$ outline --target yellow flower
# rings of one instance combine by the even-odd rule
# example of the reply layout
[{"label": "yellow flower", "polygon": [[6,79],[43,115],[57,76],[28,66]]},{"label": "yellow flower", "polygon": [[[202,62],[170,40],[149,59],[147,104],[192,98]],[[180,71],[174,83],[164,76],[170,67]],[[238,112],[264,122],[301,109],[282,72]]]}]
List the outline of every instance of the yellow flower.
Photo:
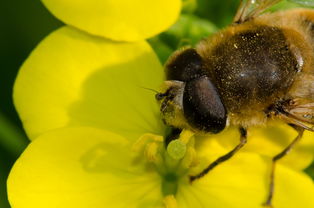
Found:
[{"label": "yellow flower", "polygon": [[[249,143],[241,152],[225,163],[220,165],[207,175],[191,184],[188,180],[188,175],[199,171],[211,161],[230,150],[237,142],[239,136],[237,130],[231,129],[210,137],[198,137],[188,142],[186,154],[182,160],[174,160],[166,154],[162,140],[167,131],[160,119],[158,106],[152,93],[142,88],[158,89],[164,79],[163,69],[154,52],[145,41],[129,42],[116,42],[86,33],[70,26],[66,26],[54,32],[41,42],[22,66],[14,87],[14,101],[26,131],[32,142],[18,160],[11,171],[8,181],[9,200],[13,208],[101,208],[105,207],[118,208],[122,207],[137,208],[164,207],[197,208],[202,207],[221,208],[261,208],[266,198],[269,179],[270,157],[277,153],[295,137],[296,132],[284,125],[271,126],[267,128],[251,129],[249,136]],[[295,151],[278,164],[276,175],[276,185],[274,202],[275,208],[310,208],[314,206],[314,188],[312,180],[301,171],[313,161],[313,134],[306,133],[301,143]],[[85,1],[74,1],[73,10],[63,20],[81,29],[91,31],[69,20],[84,18],[94,18],[76,11],[76,7],[90,9],[85,5]],[[48,7],[54,2],[58,2],[55,14],[72,6],[71,1],[44,0]],[[141,148],[141,138],[149,133],[155,135],[156,142],[149,142]]]},{"label": "yellow flower", "polygon": [[46,7],[58,18],[67,24],[72,25],[80,29],[88,32],[92,34],[102,36],[113,40],[124,41],[133,41],[142,40],[155,35],[165,30],[175,22],[180,12],[181,6],[181,0],[160,0],[156,1],[152,0],[99,0],[42,0]]},{"label": "yellow flower", "polygon": [[[178,169],[168,169],[165,163],[155,165],[149,162],[141,152],[135,152],[130,149],[142,134],[149,133],[165,135],[165,128],[159,118],[159,110],[152,93],[140,87],[147,87],[157,90],[163,79],[163,70],[151,48],[144,41],[135,43],[117,43],[91,36],[70,27],[63,27],[50,35],[39,45],[23,65],[16,82],[14,95],[15,103],[29,137],[34,140],[13,167],[8,183],[9,200],[13,208],[64,207],[161,207],[168,192],[174,194],[179,207],[223,207],[227,208],[246,207],[260,207],[266,196],[267,190],[270,159],[251,152],[257,150],[271,154],[277,152],[294,137],[296,133],[283,126],[265,130],[257,129],[252,131],[249,140],[249,144],[244,151],[225,163],[219,166],[205,177],[190,185],[187,179],[188,170],[174,177]],[[283,208],[300,206],[305,208],[314,206],[313,194],[314,190],[311,179],[299,171],[308,165],[314,158],[303,148],[310,147],[311,137],[308,133],[303,140],[303,144],[299,145],[300,151],[295,151],[278,166],[276,178],[276,193],[274,201],[276,208]],[[201,164],[206,164],[229,150],[238,138],[236,131],[230,130],[209,138],[196,138],[196,150]],[[288,163],[296,165],[294,169],[284,166]],[[172,199],[166,198],[167,204],[171,204]],[[160,167],[167,171],[160,172]]]}]

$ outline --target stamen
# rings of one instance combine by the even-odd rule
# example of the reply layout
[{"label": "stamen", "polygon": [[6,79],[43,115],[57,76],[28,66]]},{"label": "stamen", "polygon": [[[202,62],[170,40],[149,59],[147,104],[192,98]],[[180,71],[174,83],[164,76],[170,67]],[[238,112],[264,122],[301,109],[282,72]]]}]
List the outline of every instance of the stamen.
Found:
[{"label": "stamen", "polygon": [[177,203],[174,197],[178,189],[178,185],[180,178],[185,177],[189,174],[191,168],[197,165],[198,163],[194,146],[194,133],[188,130],[183,130],[180,134],[179,138],[171,141],[168,145],[166,150],[163,136],[148,133],[141,136],[135,143],[132,148],[136,153],[136,158],[140,158],[146,160],[148,167],[153,167],[159,174],[162,178],[162,192],[164,197],[164,203],[166,208],[177,208]]},{"label": "stamen", "polygon": [[162,143],[164,139],[163,136],[153,134],[149,133],[147,133],[140,136],[140,138],[133,144],[132,149],[132,151],[138,152],[142,150],[143,150],[144,146],[149,142],[158,142]]},{"label": "stamen", "polygon": [[186,153],[185,157],[183,158],[181,162],[181,166],[183,169],[187,169],[191,167],[197,166],[199,162],[197,159],[196,155],[196,151],[195,151],[194,147],[189,146]]},{"label": "stamen", "polygon": [[164,148],[164,140],[163,136],[148,133],[141,135],[140,138],[132,145],[132,150],[137,153],[140,153],[140,155],[136,155],[142,159],[143,155],[144,155],[147,162],[152,163],[155,165],[156,171],[160,173],[161,174],[166,172],[166,167],[164,167],[164,160],[162,155],[163,155],[165,151]]},{"label": "stamen", "polygon": [[163,201],[164,203],[166,208],[178,208],[177,202],[174,196],[175,195],[167,195],[166,198],[165,196]]},{"label": "stamen", "polygon": [[152,142],[148,144],[147,145],[147,146],[145,150],[145,155],[150,162],[156,161],[157,157],[158,149],[158,144],[156,142]]},{"label": "stamen", "polygon": [[184,129],[180,134],[179,140],[180,139],[183,143],[187,144],[194,135],[194,132],[190,131],[191,130]]}]

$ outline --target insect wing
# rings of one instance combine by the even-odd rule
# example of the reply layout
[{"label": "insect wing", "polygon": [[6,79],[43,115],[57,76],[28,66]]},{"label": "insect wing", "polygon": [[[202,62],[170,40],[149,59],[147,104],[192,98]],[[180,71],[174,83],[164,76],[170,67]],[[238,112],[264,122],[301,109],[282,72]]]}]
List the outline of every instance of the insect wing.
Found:
[{"label": "insect wing", "polygon": [[314,7],[314,0],[288,0],[291,2],[296,3],[301,5],[310,7]]},{"label": "insect wing", "polygon": [[292,123],[299,126],[311,131],[314,131],[314,101],[310,101],[303,99],[296,99],[292,101],[293,104],[292,104],[283,108],[284,113],[281,115],[284,120],[289,120],[291,124]]},{"label": "insect wing", "polygon": [[[270,7],[283,0],[242,0],[235,16],[233,22],[236,23],[241,23],[246,21],[257,16]],[[294,0],[297,1],[302,1],[300,0]],[[310,0],[304,0],[307,1],[312,1]]]},{"label": "insect wing", "polygon": [[293,116],[301,121],[312,124],[314,125],[314,103],[308,103],[303,105],[297,106],[289,111],[289,114]]}]

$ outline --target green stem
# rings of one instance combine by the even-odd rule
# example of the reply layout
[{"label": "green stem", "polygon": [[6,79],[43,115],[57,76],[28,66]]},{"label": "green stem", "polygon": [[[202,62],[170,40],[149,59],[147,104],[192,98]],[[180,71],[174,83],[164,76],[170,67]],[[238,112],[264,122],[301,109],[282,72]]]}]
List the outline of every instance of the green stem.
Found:
[{"label": "green stem", "polygon": [[11,153],[17,156],[18,155],[24,150],[27,145],[27,140],[19,128],[18,128],[14,125],[0,112],[0,145],[2,146]]}]

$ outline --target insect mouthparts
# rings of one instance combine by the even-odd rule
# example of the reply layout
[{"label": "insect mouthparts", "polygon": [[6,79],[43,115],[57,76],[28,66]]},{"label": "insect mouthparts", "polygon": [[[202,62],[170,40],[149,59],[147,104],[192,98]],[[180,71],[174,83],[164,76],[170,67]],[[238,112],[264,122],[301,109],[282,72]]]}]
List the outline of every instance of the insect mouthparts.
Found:
[{"label": "insect mouthparts", "polygon": [[158,93],[155,95],[155,99],[159,101],[163,99],[163,98],[167,96],[167,94],[165,93]]}]

